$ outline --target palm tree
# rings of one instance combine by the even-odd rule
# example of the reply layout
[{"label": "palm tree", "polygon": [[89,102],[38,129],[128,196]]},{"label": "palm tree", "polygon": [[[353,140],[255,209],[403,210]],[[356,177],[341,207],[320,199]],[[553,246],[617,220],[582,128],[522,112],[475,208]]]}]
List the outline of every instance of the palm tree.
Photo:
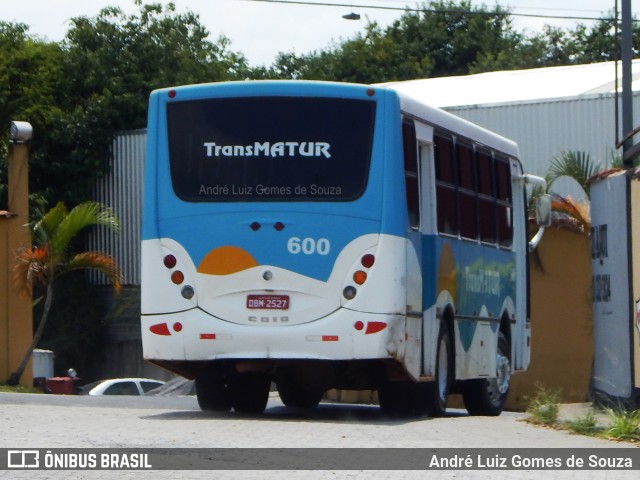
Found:
[{"label": "palm tree", "polygon": [[72,253],[71,244],[79,232],[85,228],[94,225],[104,225],[118,233],[120,227],[119,221],[111,209],[97,202],[85,202],[68,211],[63,203],[59,203],[45,214],[41,220],[32,225],[33,247],[20,249],[16,254],[16,262],[13,269],[13,284],[21,294],[29,297],[36,286],[44,291],[44,305],[39,324],[32,341],[15,371],[11,373],[5,384],[10,385],[17,385],[35,348],[39,342],[45,327],[53,299],[53,286],[56,279],[69,272],[82,269],[93,269],[103,272],[112,282],[117,294],[120,290],[120,282],[116,264],[112,257],[100,252],[90,252]]},{"label": "palm tree", "polygon": [[588,198],[590,195],[588,180],[602,170],[602,166],[598,163],[591,162],[589,153],[579,151],[562,151],[558,157],[554,157],[547,172],[546,179],[548,187],[558,178],[564,176],[570,177],[577,181],[585,191]]}]

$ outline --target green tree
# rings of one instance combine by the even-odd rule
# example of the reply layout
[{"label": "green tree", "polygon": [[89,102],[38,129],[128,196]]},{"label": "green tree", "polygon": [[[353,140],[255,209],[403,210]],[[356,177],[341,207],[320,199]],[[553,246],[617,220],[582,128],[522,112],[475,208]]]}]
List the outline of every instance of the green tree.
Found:
[{"label": "green tree", "polygon": [[119,232],[119,222],[112,210],[96,202],[85,202],[68,211],[63,203],[59,203],[45,214],[33,227],[32,232],[34,246],[20,250],[16,255],[16,261],[13,271],[13,281],[16,288],[24,295],[31,296],[35,288],[44,292],[44,305],[37,329],[31,343],[19,364],[6,381],[7,385],[17,385],[32,354],[43,334],[54,297],[54,284],[59,277],[74,271],[85,269],[94,269],[102,272],[112,281],[116,294],[121,288],[116,264],[112,257],[100,252],[74,252],[72,246],[79,232],[90,226],[102,225]]},{"label": "green tree", "polygon": [[[30,36],[26,24],[0,22],[0,93],[0,125],[7,129],[11,120],[27,120],[33,125],[35,134],[31,144],[30,162],[32,191],[42,188],[40,167],[47,164],[49,142],[47,133],[55,130],[57,120],[61,112],[61,100],[64,95],[62,88],[62,63],[63,51],[58,44],[44,41]],[[0,142],[0,184],[6,184],[6,166],[7,142]],[[0,205],[6,205],[6,189],[0,186]]]},{"label": "green tree", "polygon": [[461,75],[484,70],[490,66],[509,64],[504,60],[509,51],[511,55],[522,39],[513,29],[508,11],[499,6],[489,9],[484,6],[472,6],[470,1],[434,0],[422,4],[419,10],[406,12],[390,26],[383,28],[371,21],[362,32],[353,38],[307,55],[280,54],[270,72],[274,77],[345,81],[367,83],[405,80],[437,76]]},{"label": "green tree", "polygon": [[[174,4],[144,4],[137,0],[138,11],[128,15],[118,8],[106,7],[95,18],[79,17],[71,19],[71,26],[62,45],[64,52],[62,74],[67,80],[68,103],[55,136],[67,153],[56,158],[63,158],[65,163],[51,166],[63,171],[66,180],[88,186],[86,179],[94,178],[107,170],[110,150],[115,132],[146,127],[147,97],[153,89],[180,84],[210,82],[239,78],[247,69],[246,61],[242,55],[230,52],[228,39],[220,36],[215,42],[208,39],[209,33],[200,22],[198,15],[192,12],[178,13]],[[87,198],[89,191],[83,190],[69,200],[73,203]],[[68,198],[63,191],[58,190],[54,198]]]},{"label": "green tree", "polygon": [[[148,96],[152,89],[174,85],[246,78],[251,70],[242,54],[230,51],[229,40],[222,36],[212,41],[207,30],[194,12],[177,12],[174,4],[142,4],[142,0],[136,0],[137,11],[129,15],[114,7],[105,8],[94,17],[77,17],[70,20],[70,27],[64,40],[59,43],[46,42],[30,35],[26,25],[0,22],[0,44],[3,54],[0,58],[0,125],[15,119],[30,121],[34,128],[30,160],[30,187],[32,192],[42,193],[51,204],[61,200],[72,206],[89,198],[92,181],[107,171],[114,132],[145,127]],[[4,169],[0,161],[0,182],[5,183]]]}]

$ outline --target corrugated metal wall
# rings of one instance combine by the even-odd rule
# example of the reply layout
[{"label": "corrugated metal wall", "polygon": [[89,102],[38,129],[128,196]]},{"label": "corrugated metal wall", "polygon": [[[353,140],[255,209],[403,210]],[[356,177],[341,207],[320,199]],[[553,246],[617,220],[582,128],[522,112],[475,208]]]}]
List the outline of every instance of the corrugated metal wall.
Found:
[{"label": "corrugated metal wall", "polygon": [[[140,249],[141,239],[143,175],[146,141],[146,129],[118,133],[113,143],[113,156],[110,172],[98,181],[95,187],[94,199],[112,208],[121,222],[121,233],[117,235],[106,229],[94,229],[89,239],[89,249],[101,251],[114,256],[121,272],[123,285],[140,285]],[[92,282],[105,285],[106,279],[99,274],[92,274]]]},{"label": "corrugated metal wall", "polygon": [[[519,144],[521,156],[525,170],[529,173],[544,176],[553,158],[558,156],[563,150],[575,150],[589,152],[592,161],[604,163],[610,160],[612,153],[619,153],[615,148],[615,101],[612,94],[598,94],[546,101],[534,101],[514,104],[483,105],[448,108],[450,112],[462,117],[514,140]],[[634,117],[638,125],[640,107],[640,92],[634,94]]]}]

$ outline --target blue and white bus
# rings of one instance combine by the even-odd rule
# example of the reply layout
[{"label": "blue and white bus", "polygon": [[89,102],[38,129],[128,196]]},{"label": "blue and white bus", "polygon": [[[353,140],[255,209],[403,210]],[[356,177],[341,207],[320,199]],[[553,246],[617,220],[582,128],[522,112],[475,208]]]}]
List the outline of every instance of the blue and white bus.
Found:
[{"label": "blue and white bus", "polygon": [[526,182],[542,180],[523,174],[516,144],[403,93],[399,87],[292,81],[249,81],[176,87],[154,91],[150,96],[145,184],[142,253],[142,338],[145,359],[195,381],[198,400],[202,410],[263,412],[273,382],[285,406],[314,407],[328,389],[377,390],[383,411],[401,415],[443,415],[449,393],[460,392],[470,414],[498,415],[503,409],[512,373],[527,369],[530,357],[530,324],[528,316]]}]

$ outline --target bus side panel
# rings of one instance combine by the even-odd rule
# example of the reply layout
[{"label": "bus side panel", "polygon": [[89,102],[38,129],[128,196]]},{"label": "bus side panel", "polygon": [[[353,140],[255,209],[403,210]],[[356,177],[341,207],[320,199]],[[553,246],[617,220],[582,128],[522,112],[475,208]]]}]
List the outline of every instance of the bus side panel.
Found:
[{"label": "bus side panel", "polygon": [[158,238],[158,229],[157,222],[158,216],[157,206],[158,202],[157,177],[157,159],[159,154],[157,136],[160,131],[158,123],[159,110],[159,103],[158,92],[153,92],[150,97],[149,103],[146,154],[144,176],[143,209],[142,234],[142,239]]},{"label": "bus side panel", "polygon": [[[512,182],[514,219],[514,244],[517,278],[516,277],[517,299],[515,306],[515,324],[512,324],[512,369],[517,370],[527,370],[530,364],[531,348],[531,327],[527,304],[529,300],[528,289],[528,255],[527,218],[526,196],[524,184],[521,180]],[[512,175],[514,179],[521,179],[522,173],[521,168],[517,162],[512,161]],[[518,215],[518,211],[523,213]]]},{"label": "bus side panel", "polygon": [[[425,292],[435,291],[435,317],[433,310],[425,312],[425,345],[424,359],[426,376],[433,375],[435,371],[436,341],[441,322],[454,317],[453,334],[455,339],[456,367],[456,379],[466,379],[494,376],[496,371],[496,351],[501,318],[505,308],[515,303],[516,294],[515,275],[515,256],[510,252],[446,237],[432,236],[426,243],[432,243],[433,264],[430,285],[425,286]],[[509,307],[509,315],[514,314],[513,309]]]}]

